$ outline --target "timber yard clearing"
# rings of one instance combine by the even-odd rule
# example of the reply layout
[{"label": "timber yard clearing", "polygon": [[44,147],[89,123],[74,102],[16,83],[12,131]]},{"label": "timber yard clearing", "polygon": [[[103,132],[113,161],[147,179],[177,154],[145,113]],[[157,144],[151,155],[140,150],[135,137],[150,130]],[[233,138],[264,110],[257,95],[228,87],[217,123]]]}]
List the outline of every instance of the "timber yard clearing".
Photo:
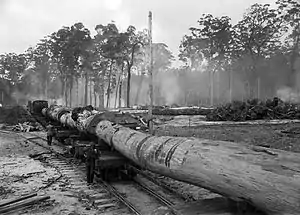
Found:
[{"label": "timber yard clearing", "polygon": [[[25,140],[31,136],[29,132],[20,134],[12,132],[13,124],[31,121],[30,116],[22,113],[21,116],[16,113],[16,108],[11,107],[14,113],[11,115],[9,111],[4,113],[10,117],[15,117],[15,119],[10,119],[10,125],[4,125],[0,131],[0,203],[5,200],[20,197],[26,194],[37,192],[39,196],[49,196],[50,199],[33,204],[11,211],[8,210],[7,214],[85,214],[131,214],[127,211],[119,208],[113,210],[104,208],[98,211],[92,202],[76,187],[79,182],[85,188],[84,181],[76,181],[75,185],[61,173],[62,170],[46,162],[50,155],[46,153],[33,159],[29,156],[43,152],[39,147]],[[214,140],[237,142],[241,144],[261,146],[295,152],[300,152],[300,146],[299,142],[300,132],[300,123],[297,121],[262,121],[255,123],[224,123],[220,122],[214,123],[210,123],[205,121],[202,116],[183,116],[167,117],[159,116],[155,121],[155,134],[159,136],[173,136],[196,137]],[[180,214],[237,214],[236,212],[232,212],[225,200],[220,196],[202,188],[150,173],[155,179],[171,189],[176,191],[178,196],[182,197],[183,201],[178,200],[177,209]],[[170,214],[162,207],[155,211],[149,206],[144,212],[144,214]],[[3,125],[7,119],[2,112],[0,114]],[[34,132],[35,135],[44,136],[44,131]],[[58,142],[53,147],[55,151],[60,151]],[[138,203],[142,204],[148,199],[140,198]],[[72,166],[81,165],[77,162],[73,161]],[[184,201],[188,203],[186,207],[181,206]],[[252,211],[247,214],[259,214]],[[65,153],[64,148],[60,153]],[[19,106],[18,110],[23,110]],[[147,181],[148,185],[151,183]]]}]

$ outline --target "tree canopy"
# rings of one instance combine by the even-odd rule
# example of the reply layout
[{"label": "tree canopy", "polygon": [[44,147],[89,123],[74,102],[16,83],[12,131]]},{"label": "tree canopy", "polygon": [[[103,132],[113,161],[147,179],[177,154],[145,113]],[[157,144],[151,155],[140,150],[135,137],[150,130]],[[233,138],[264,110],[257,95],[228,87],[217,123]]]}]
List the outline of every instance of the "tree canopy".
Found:
[{"label": "tree canopy", "polygon": [[[183,35],[179,50],[178,60],[184,65],[176,68],[172,66],[176,59],[166,43],[153,43],[153,64],[155,104],[175,103],[188,105],[203,104],[212,105],[234,99],[243,99],[256,97],[265,98],[281,94],[286,98],[288,93],[295,95],[299,87],[300,53],[299,47],[300,37],[300,3],[294,0],[278,0],[275,7],[267,4],[254,4],[245,10],[243,17],[234,25],[230,17],[225,15],[220,17],[209,14],[202,14],[194,27],[189,27],[189,34]],[[113,21],[106,24],[97,24],[93,32],[86,28],[83,23],[78,22],[71,26],[65,26],[41,39],[36,45],[27,49],[23,54],[7,53],[0,54],[0,90],[13,97],[14,93],[19,93],[29,99],[41,98],[58,100],[68,106],[93,104],[100,107],[127,106],[140,103],[145,104],[149,103],[148,73],[149,69],[149,39],[147,30],[137,30],[135,26],[130,25],[126,30],[121,31]]]}]

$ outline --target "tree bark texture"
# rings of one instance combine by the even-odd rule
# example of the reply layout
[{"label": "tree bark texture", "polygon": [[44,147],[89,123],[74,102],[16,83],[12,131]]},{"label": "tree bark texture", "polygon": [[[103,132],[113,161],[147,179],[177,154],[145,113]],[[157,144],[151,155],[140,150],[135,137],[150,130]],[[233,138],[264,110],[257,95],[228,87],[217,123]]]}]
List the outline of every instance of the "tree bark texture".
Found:
[{"label": "tree bark texture", "polygon": [[88,72],[86,69],[85,76],[85,90],[84,103],[87,107],[88,103]]},{"label": "tree bark texture", "polygon": [[52,107],[49,109],[44,109],[43,113],[52,118],[73,127],[91,134],[95,134],[98,138],[103,140],[108,144],[112,146],[123,155],[140,166],[159,174],[181,181],[205,188],[214,192],[238,201],[239,200],[245,201],[270,214],[288,214],[293,215],[300,214],[300,159],[299,154],[290,152],[260,147],[248,146],[238,143],[223,141],[217,141],[205,139],[163,136],[159,137],[136,131],[113,123],[112,117],[106,117],[104,113],[100,114],[80,116],[76,123],[72,120],[70,109],[62,107]]},{"label": "tree bark texture", "polygon": [[108,79],[107,93],[107,97],[106,108],[109,108],[110,101],[111,87],[111,78],[112,74],[113,64],[114,63],[112,59],[110,66],[110,70],[108,78],[109,80]]},{"label": "tree bark texture", "polygon": [[130,107],[130,99],[131,83],[131,65],[128,65],[127,68],[127,88],[126,103],[126,107]]},{"label": "tree bark texture", "polygon": [[94,99],[94,107],[97,107],[97,95],[95,91],[95,88],[93,88],[94,90],[93,89]]},{"label": "tree bark texture", "polygon": [[89,105],[92,105],[92,100],[93,102],[92,97],[92,81],[89,81],[89,87],[90,85],[89,90]]},{"label": "tree bark texture", "polygon": [[119,102],[118,107],[120,107],[122,106],[121,100],[122,98],[122,86],[123,80],[121,80],[120,83],[119,89],[118,100],[118,104]]},{"label": "tree bark texture", "polygon": [[73,84],[74,80],[72,76],[71,75],[69,82],[70,80],[69,94],[69,106],[72,107],[72,100],[73,100],[72,96]]},{"label": "tree bark texture", "polygon": [[142,88],[142,84],[144,79],[144,75],[142,73],[140,77],[141,77],[141,78],[139,82],[139,83],[135,99],[135,104],[136,106],[139,102],[140,92]]},{"label": "tree bark texture", "polygon": [[43,114],[62,123],[86,132],[90,134],[95,134],[98,138],[103,140],[110,145],[126,157],[142,167],[152,171],[172,178],[178,180],[199,186],[235,200],[243,200],[270,214],[300,214],[300,159],[299,154],[290,152],[260,147],[247,146],[237,143],[204,139],[176,137],[163,136],[159,137],[153,136],[114,124],[111,117],[106,117],[104,113],[92,115],[88,114],[79,117],[78,121],[74,122],[71,117],[71,109],[63,107],[55,106],[48,109],[43,109]]}]

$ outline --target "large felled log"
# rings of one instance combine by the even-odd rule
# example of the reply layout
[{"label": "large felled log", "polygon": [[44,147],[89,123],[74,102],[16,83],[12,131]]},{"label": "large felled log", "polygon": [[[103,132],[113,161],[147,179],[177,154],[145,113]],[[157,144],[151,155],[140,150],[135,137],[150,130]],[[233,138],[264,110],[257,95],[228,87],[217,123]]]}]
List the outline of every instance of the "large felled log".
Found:
[{"label": "large felled log", "polygon": [[208,114],[213,110],[212,108],[196,107],[182,107],[180,108],[154,108],[152,112],[155,115],[204,115]]},{"label": "large felled log", "polygon": [[[152,111],[153,115],[205,115],[209,113],[213,110],[213,108],[197,107],[168,107],[158,106],[154,106]],[[113,110],[115,111],[133,113],[131,114],[136,114],[147,113],[148,111],[148,107],[143,107],[143,109],[119,109]]]},{"label": "large felled log", "polygon": [[153,136],[123,127],[106,120],[105,114],[88,115],[79,117],[76,123],[69,117],[70,113],[64,113],[59,120],[65,119],[64,122],[71,125],[76,124],[77,128],[98,136],[125,156],[140,166],[160,174],[185,182],[202,187],[230,198],[234,200],[244,200],[269,214],[300,214],[300,159],[299,154],[278,150],[259,147],[253,147],[231,142],[192,138],[172,137],[165,136],[161,137]]}]

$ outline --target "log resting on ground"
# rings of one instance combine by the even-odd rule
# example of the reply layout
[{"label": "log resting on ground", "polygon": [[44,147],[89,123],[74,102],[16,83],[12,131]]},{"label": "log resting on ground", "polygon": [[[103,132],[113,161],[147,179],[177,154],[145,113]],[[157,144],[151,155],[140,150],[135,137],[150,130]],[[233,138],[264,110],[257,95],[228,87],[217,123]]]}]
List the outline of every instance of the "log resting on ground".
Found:
[{"label": "log resting on ground", "polygon": [[65,123],[71,126],[75,126],[80,130],[93,134],[115,148],[119,152],[140,166],[156,173],[198,186],[202,187],[237,201],[245,201],[264,211],[268,214],[289,214],[293,215],[300,214],[300,154],[261,147],[248,146],[232,142],[193,138],[173,137],[165,136],[159,137],[150,135],[124,127],[107,120],[105,113],[93,115],[80,116],[77,122],[74,122],[71,117],[71,112],[61,113],[54,106],[50,111],[43,110],[43,113],[54,119],[59,115],[60,122]]},{"label": "log resting on ground", "polygon": [[[197,107],[180,107],[176,108],[168,107],[164,107],[154,106],[152,112],[153,115],[173,115],[171,116],[178,115],[205,115],[211,113],[213,110],[213,108]],[[139,108],[138,109],[126,108],[122,108],[111,110],[112,111],[126,112],[135,114],[142,113],[148,113],[148,107],[143,107],[143,109]]]}]

